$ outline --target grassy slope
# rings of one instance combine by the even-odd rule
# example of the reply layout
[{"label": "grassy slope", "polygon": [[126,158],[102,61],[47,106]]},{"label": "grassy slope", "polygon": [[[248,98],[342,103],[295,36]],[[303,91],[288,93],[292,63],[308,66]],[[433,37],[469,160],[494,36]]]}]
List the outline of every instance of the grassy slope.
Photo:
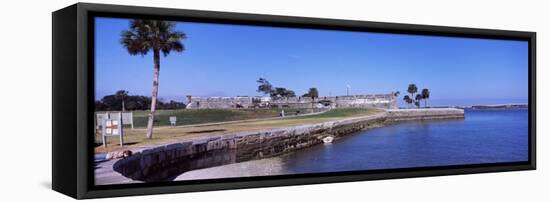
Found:
[{"label": "grassy slope", "polygon": [[[320,114],[308,116],[281,118],[283,119],[250,121],[252,122],[231,123],[219,125],[205,126],[175,127],[163,127],[155,128],[154,132],[153,139],[145,139],[145,129],[143,128],[131,130],[126,128],[125,132],[125,142],[128,143],[128,147],[148,147],[146,145],[166,143],[191,139],[193,138],[200,137],[217,136],[226,133],[245,131],[251,131],[267,129],[318,123],[346,118],[365,116],[375,114],[381,111],[376,109],[351,108],[347,109],[336,109]],[[115,144],[119,143],[114,138],[109,141],[109,146],[106,151],[102,146],[96,147],[96,152],[101,152],[122,149]]]},{"label": "grassy slope", "polygon": [[[155,121],[155,126],[170,126],[169,117],[172,116],[177,116],[177,126],[186,125],[208,123],[252,119],[263,118],[278,117],[280,110],[276,109],[183,109],[179,110],[160,110],[156,112]],[[134,111],[134,127],[138,128],[142,128],[146,127],[149,111]]]}]

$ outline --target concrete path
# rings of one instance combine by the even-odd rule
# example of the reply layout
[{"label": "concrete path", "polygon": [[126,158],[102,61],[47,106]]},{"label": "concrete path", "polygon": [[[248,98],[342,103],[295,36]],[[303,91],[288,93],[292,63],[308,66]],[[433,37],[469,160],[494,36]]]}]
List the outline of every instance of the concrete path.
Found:
[{"label": "concrete path", "polygon": [[113,165],[120,159],[116,159],[112,160],[102,161],[95,162],[95,184],[98,185],[119,184],[137,183],[141,183],[140,181],[136,181],[129,178],[123,176],[119,173],[113,170]]},{"label": "concrete path", "polygon": [[296,174],[292,172],[285,170],[281,158],[277,157],[272,157],[274,158],[269,158],[258,160],[249,161],[224,165],[215,167],[193,170],[183,173],[174,179],[174,181],[188,180],[209,179],[229,178],[244,177],[264,176],[271,175],[275,175]]}]

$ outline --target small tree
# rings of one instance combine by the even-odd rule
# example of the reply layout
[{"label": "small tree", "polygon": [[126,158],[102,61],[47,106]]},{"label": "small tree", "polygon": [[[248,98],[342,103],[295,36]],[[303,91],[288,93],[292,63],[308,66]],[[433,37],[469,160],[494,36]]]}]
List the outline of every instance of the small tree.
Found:
[{"label": "small tree", "polygon": [[291,90],[285,89],[281,95],[281,96],[286,97],[296,97],[296,96],[295,92]]},{"label": "small tree", "polygon": [[273,92],[273,87],[267,79],[263,78],[259,78],[257,81],[259,84],[257,91],[258,92],[264,93],[264,95],[268,95],[267,94],[271,95]]},{"label": "small tree", "polygon": [[310,97],[312,100],[312,109],[314,106],[314,102],[315,98],[318,98],[319,97],[319,93],[317,89],[318,88],[309,88],[308,93],[305,94],[301,97]]},{"label": "small tree", "polygon": [[272,91],[271,94],[272,97],[296,97],[295,92],[282,87],[276,87],[275,90]]},{"label": "small tree", "polygon": [[264,78],[259,78],[257,81],[259,84],[257,91],[257,92],[261,92],[265,94],[265,95],[269,94],[272,97],[296,97],[296,95],[294,91],[281,87],[274,87]]},{"label": "small tree", "polygon": [[125,110],[125,101],[128,96],[128,91],[122,90],[120,90],[115,93],[115,98],[121,102],[121,111],[124,112]]},{"label": "small tree", "polygon": [[305,94],[301,97],[311,97],[312,99],[317,98],[319,97],[319,93],[317,89],[318,88],[309,88],[308,93]]},{"label": "small tree", "polygon": [[427,100],[429,99],[430,95],[430,91],[426,88],[424,88],[421,92],[422,99],[425,101],[425,107],[427,107]]},{"label": "small tree", "polygon": [[394,98],[395,97],[398,97],[400,95],[400,91],[397,91],[393,93]]},{"label": "small tree", "polygon": [[271,93],[271,97],[283,97],[284,92],[285,94],[286,88],[279,87],[275,87],[273,91]]}]

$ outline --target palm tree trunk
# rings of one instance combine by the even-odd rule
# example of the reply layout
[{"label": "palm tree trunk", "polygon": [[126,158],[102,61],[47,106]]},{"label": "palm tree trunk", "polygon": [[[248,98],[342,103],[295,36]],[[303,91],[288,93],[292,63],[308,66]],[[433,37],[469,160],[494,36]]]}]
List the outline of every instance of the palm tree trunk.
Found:
[{"label": "palm tree trunk", "polygon": [[159,50],[154,50],[154,67],[153,88],[153,93],[151,103],[151,110],[149,114],[147,127],[147,131],[146,138],[151,139],[153,135],[153,126],[156,108],[156,104],[158,95],[159,77],[160,65],[160,54]]},{"label": "palm tree trunk", "polygon": [[414,99],[413,101],[414,97],[412,92],[411,94],[411,100],[412,100],[410,104],[409,102],[409,108],[413,108],[414,106]]}]

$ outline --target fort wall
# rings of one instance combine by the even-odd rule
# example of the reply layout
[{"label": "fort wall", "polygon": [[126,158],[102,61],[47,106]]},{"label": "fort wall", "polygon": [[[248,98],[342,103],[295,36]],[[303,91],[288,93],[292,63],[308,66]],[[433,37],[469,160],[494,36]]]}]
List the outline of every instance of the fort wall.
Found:
[{"label": "fort wall", "polygon": [[272,97],[250,96],[228,97],[196,97],[188,96],[188,101],[187,108],[192,109],[220,109],[243,108],[291,108],[295,109],[300,108],[348,108],[352,107],[363,108],[374,108],[393,109],[397,108],[397,101],[392,92],[388,94],[358,95],[342,96],[333,96],[313,98],[309,97]]}]

